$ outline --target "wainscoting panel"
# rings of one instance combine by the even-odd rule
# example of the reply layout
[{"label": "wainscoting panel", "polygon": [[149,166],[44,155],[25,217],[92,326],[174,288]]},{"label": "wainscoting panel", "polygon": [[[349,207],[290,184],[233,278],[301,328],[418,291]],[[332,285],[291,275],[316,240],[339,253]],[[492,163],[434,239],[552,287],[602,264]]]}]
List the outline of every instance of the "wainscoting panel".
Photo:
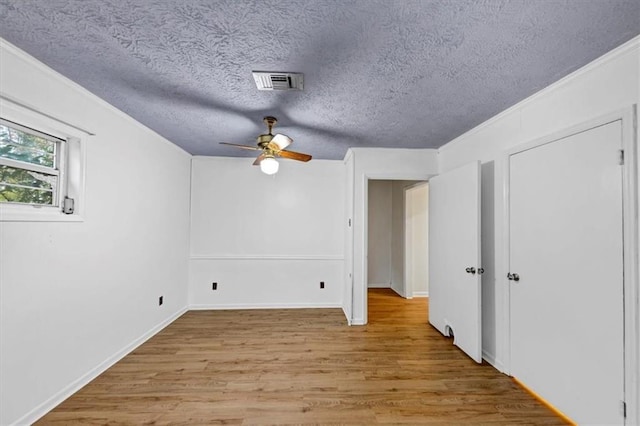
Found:
[{"label": "wainscoting panel", "polygon": [[193,256],[190,261],[189,300],[191,309],[242,309],[342,307],[344,258],[340,257],[324,256],[244,256]]}]

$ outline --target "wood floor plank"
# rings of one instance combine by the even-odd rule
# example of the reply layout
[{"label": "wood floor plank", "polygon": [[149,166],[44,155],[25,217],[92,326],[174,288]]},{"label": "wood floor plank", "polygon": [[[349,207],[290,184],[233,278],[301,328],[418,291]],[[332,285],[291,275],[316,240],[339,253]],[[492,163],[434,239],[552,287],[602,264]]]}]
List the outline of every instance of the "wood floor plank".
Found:
[{"label": "wood floor plank", "polygon": [[557,425],[566,423],[510,380],[487,364],[477,365],[427,323],[427,299],[404,300],[388,289],[374,289],[369,292],[369,325],[349,328],[340,309],[197,311],[188,312],[42,418],[38,425],[101,424],[150,424],[161,425],[224,424],[247,425],[304,424],[412,424],[528,424]]}]

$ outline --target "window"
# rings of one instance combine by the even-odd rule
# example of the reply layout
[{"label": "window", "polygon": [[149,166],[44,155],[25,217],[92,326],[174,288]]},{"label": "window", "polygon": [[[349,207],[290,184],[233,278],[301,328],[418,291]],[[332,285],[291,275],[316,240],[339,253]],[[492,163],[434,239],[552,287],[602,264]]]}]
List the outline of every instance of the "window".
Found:
[{"label": "window", "polygon": [[85,142],[93,133],[73,125],[37,108],[0,95],[0,222],[83,222],[84,204]]},{"label": "window", "polygon": [[64,182],[63,175],[65,144],[64,140],[52,136],[10,121],[0,119],[0,203],[9,203],[60,207],[62,202],[61,196]]}]

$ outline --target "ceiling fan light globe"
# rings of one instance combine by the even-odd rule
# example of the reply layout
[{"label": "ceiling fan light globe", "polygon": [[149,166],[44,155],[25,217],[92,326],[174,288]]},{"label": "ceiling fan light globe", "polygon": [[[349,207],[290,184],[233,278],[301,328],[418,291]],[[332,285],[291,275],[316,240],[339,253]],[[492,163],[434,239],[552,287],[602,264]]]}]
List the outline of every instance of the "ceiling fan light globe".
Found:
[{"label": "ceiling fan light globe", "polygon": [[263,159],[260,163],[260,168],[262,172],[268,175],[271,175],[276,174],[279,168],[279,164],[276,159],[272,157],[268,157]]}]

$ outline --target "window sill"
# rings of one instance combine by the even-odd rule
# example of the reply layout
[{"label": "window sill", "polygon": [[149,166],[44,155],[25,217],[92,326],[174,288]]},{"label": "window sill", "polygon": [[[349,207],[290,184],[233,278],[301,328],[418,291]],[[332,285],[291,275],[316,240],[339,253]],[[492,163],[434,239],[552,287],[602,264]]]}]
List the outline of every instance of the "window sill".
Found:
[{"label": "window sill", "polygon": [[44,206],[40,207],[35,206],[13,205],[0,205],[0,222],[82,222],[84,221],[83,217],[77,214],[65,214],[55,207],[48,207]]}]

